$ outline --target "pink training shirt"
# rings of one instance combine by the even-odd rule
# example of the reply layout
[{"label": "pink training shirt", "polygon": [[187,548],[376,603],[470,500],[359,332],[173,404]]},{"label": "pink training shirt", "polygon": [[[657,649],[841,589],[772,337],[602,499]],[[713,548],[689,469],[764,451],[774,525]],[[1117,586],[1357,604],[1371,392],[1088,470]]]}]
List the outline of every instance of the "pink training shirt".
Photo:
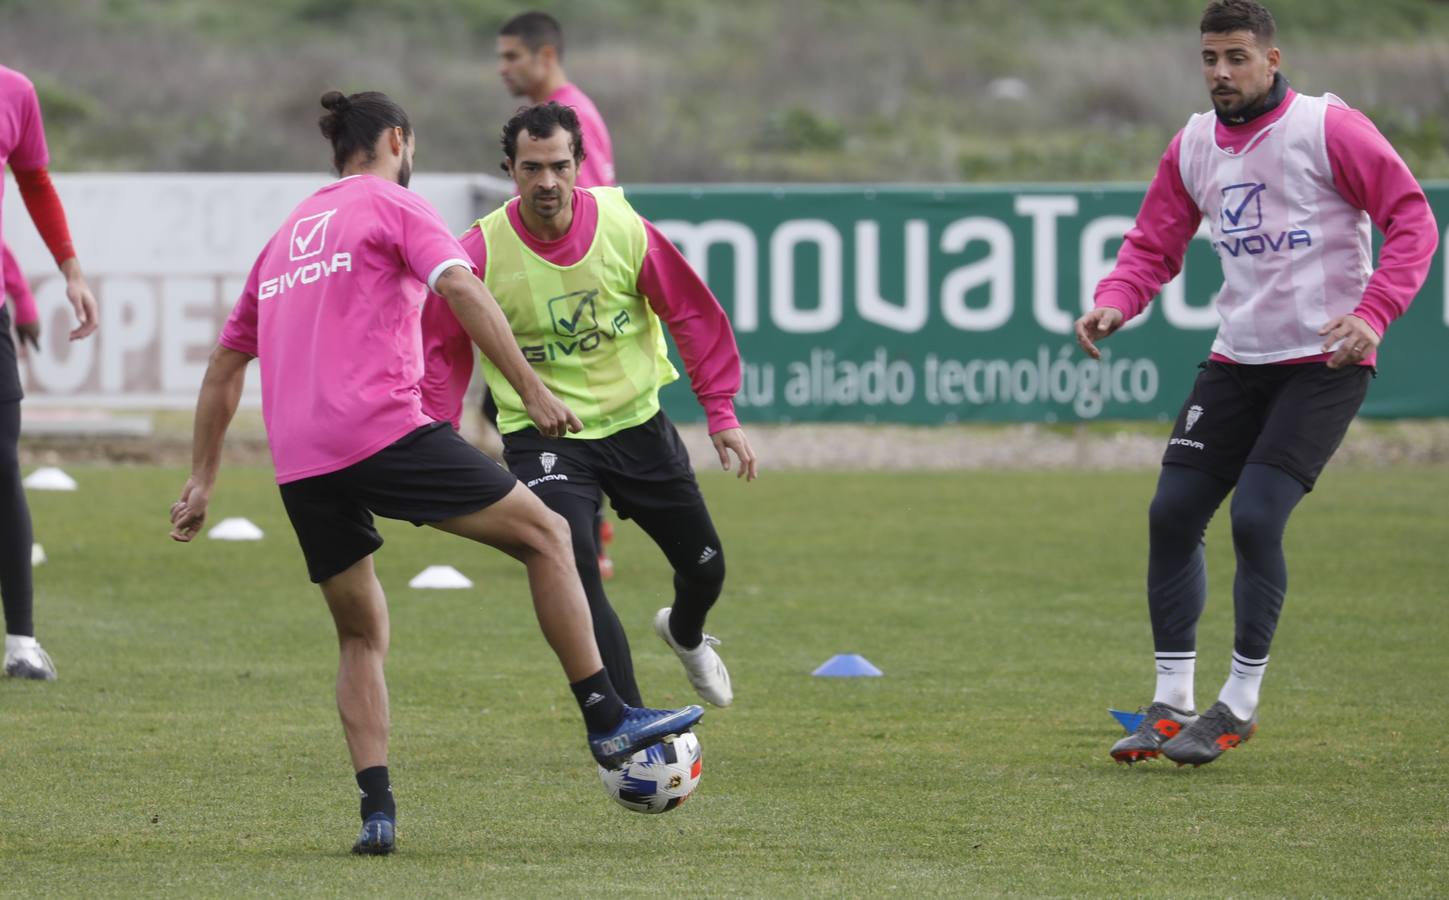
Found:
[{"label": "pink training shirt", "polygon": [[419,315],[428,290],[451,265],[472,266],[436,210],[417,193],[370,174],[341,179],[317,191],[294,210],[258,257],[239,299],[219,338],[222,345],[260,359],[264,418],[279,484],[336,471],[367,458],[432,419],[422,413],[419,384],[424,369]]},{"label": "pink training shirt", "polygon": [[15,306],[14,324],[23,325],[35,322],[39,318],[35,300],[25,277],[8,245],[0,243],[0,274],[3,274],[3,293],[13,299]]},{"label": "pink training shirt", "polygon": [[[715,297],[671,241],[644,219],[648,243],[635,287],[667,327],[680,352],[693,391],[706,412],[709,434],[740,426],[732,402],[741,385],[740,356],[728,318]],[[423,315],[426,370],[421,384],[424,410],[433,418],[459,425],[465,391],[474,368],[474,347],[444,300],[435,294],[429,296]],[[576,187],[573,198],[574,219],[567,234],[555,241],[540,241],[527,230],[518,211],[518,199],[511,201],[506,211],[513,228],[529,248],[553,265],[571,266],[583,259],[592,245],[598,221],[597,201],[590,192]],[[460,240],[477,271],[485,271],[486,249],[481,230],[475,225]]]},{"label": "pink training shirt", "polygon": [[[49,160],[39,102],[33,85],[23,74],[0,65],[0,200],[2,200],[5,187],[3,172],[6,165],[17,171],[32,171],[48,167]],[[7,252],[3,265],[7,268],[14,262]],[[24,321],[19,318],[21,308],[17,305],[17,323]]]},{"label": "pink training shirt", "polygon": [[586,157],[580,166],[576,186],[582,188],[598,186],[614,186],[616,182],[611,139],[602,117],[591,99],[575,85],[565,82],[545,100],[573,108],[578,116],[583,136]]},{"label": "pink training shirt", "polygon": [[[1335,189],[1348,204],[1365,212],[1384,235],[1377,266],[1353,314],[1361,318],[1382,336],[1390,323],[1404,313],[1425,280],[1439,240],[1434,216],[1421,187],[1393,148],[1366,116],[1354,109],[1330,105],[1326,113],[1324,136]],[[1180,272],[1188,245],[1203,217],[1183,183],[1180,167],[1181,131],[1172,140],[1149,187],[1133,228],[1127,233],[1114,270],[1096,286],[1095,306],[1117,308],[1127,320],[1141,313],[1162,287]],[[1295,95],[1291,88],[1279,106],[1268,114],[1234,127],[1217,121],[1214,134],[1218,147],[1240,153],[1259,133],[1285,115]],[[1283,361],[1287,364],[1324,361],[1333,354],[1327,353]],[[1376,353],[1361,361],[1365,365],[1376,364]],[[1214,353],[1211,358],[1223,362],[1233,361]]]}]

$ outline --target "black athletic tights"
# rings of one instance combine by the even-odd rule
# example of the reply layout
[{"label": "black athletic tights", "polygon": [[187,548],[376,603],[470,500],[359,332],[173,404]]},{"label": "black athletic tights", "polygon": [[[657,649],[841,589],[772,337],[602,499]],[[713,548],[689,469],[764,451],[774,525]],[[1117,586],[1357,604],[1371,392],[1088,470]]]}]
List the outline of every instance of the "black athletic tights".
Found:
[{"label": "black athletic tights", "polygon": [[[721,594],[725,574],[723,551],[701,564],[697,556],[699,546],[720,548],[719,538],[703,504],[694,509],[640,512],[632,517],[663,551],[674,570],[676,635],[680,618],[696,629],[702,626],[707,613]],[[605,593],[599,569],[594,522],[600,503],[559,492],[543,496],[546,505],[569,521],[576,563],[591,612],[596,641],[604,664],[620,697],[631,706],[642,706],[642,698],[635,678],[629,644],[624,630]]]},{"label": "black athletic tights", "polygon": [[[1209,521],[1234,484],[1191,467],[1165,463],[1149,513],[1150,548],[1148,570],[1148,601],[1157,652],[1196,650],[1196,626],[1206,603],[1207,584],[1203,539]],[[1266,659],[1287,590],[1287,572],[1281,543],[1289,516],[1307,491],[1299,480],[1274,465],[1247,464],[1238,479],[1230,509],[1237,565],[1234,583],[1235,651],[1248,659]]]},{"label": "black athletic tights", "polygon": [[32,525],[21,479],[18,455],[20,419],[20,399],[0,402],[0,591],[7,635],[33,636],[31,555],[32,545]]}]

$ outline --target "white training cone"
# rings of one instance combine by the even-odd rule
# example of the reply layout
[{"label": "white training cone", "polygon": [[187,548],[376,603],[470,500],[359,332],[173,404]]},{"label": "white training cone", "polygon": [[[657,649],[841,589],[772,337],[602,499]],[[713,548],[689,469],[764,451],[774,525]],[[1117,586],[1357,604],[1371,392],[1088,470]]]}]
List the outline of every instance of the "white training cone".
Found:
[{"label": "white training cone", "polygon": [[37,566],[46,562],[47,558],[42,545],[33,542],[32,547],[31,562],[32,566]]},{"label": "white training cone", "polygon": [[470,588],[474,585],[469,579],[453,567],[444,565],[434,565],[426,568],[409,582],[409,587],[423,589],[463,589]]},{"label": "white training cone", "polygon": [[22,481],[25,488],[37,490],[73,491],[77,489],[77,482],[59,468],[51,467],[43,467],[37,469]]},{"label": "white training cone", "polygon": [[250,541],[261,540],[264,536],[262,530],[246,518],[236,517],[224,519],[208,532],[208,537],[214,540],[243,541]]}]

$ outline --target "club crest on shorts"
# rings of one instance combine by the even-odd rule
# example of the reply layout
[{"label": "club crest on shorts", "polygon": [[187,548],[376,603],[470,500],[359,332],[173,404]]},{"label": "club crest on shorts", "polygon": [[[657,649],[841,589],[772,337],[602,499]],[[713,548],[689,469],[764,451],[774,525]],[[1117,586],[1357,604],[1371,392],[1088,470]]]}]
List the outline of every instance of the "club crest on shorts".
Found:
[{"label": "club crest on shorts", "polygon": [[1186,416],[1184,433],[1190,432],[1193,427],[1203,414],[1203,407],[1196,405],[1192,405],[1189,409]]},{"label": "club crest on shorts", "polygon": [[539,455],[540,462],[545,474],[551,474],[556,463],[557,459],[557,454],[550,452],[544,452]]}]

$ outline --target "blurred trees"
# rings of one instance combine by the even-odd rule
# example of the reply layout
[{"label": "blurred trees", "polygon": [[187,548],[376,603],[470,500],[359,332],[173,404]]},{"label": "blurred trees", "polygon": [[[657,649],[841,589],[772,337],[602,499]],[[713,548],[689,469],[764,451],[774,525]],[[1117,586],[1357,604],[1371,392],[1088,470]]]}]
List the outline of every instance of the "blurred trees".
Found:
[{"label": "blurred trees", "polygon": [[[600,106],[612,130],[620,176],[627,182],[777,180],[859,181],[1146,180],[1174,130],[1207,103],[1198,71],[1196,24],[1203,0],[798,0],[787,5],[755,0],[572,0],[546,4],[566,25],[566,69]],[[0,0],[0,62],[29,73],[42,95],[56,169],[200,170],[322,170],[329,159],[315,128],[324,90],[384,89],[405,105],[418,128],[420,169],[497,172],[497,131],[518,102],[503,91],[494,72],[493,36],[499,23],[526,6],[494,0],[259,0],[243,4],[196,0]],[[1332,91],[1371,115],[1422,178],[1449,178],[1449,6],[1425,0],[1279,0],[1273,3],[1287,75],[1304,92]]]}]

